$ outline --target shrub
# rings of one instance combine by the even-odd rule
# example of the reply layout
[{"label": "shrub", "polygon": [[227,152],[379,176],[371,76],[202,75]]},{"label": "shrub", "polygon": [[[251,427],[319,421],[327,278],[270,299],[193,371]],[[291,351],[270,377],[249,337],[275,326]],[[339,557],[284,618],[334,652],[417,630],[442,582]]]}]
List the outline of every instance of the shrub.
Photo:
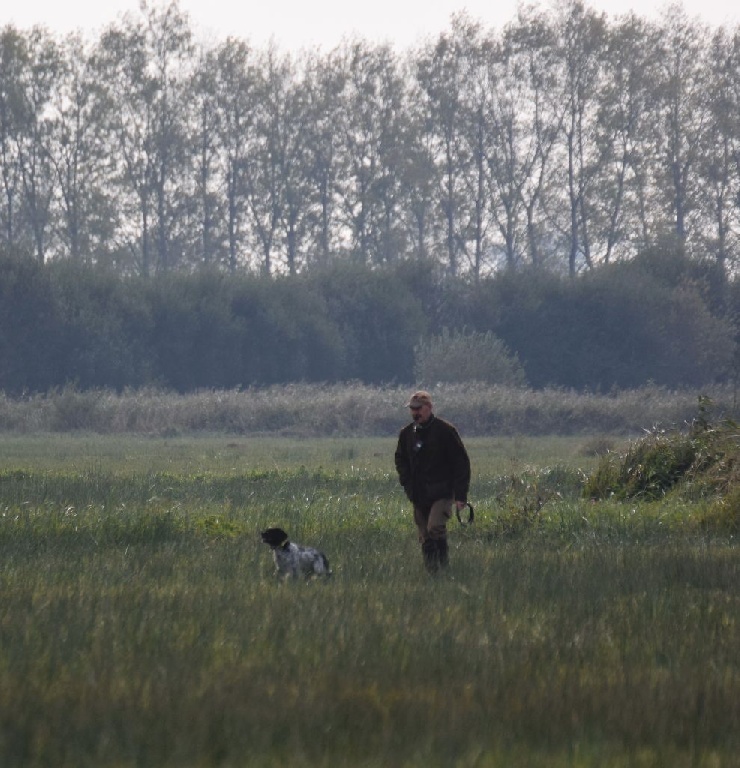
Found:
[{"label": "shrub", "polygon": [[686,474],[694,463],[698,452],[697,442],[689,435],[684,435],[678,432],[666,432],[654,430],[641,440],[634,443],[622,457],[610,453],[600,459],[598,468],[585,484],[584,492],[588,498],[598,499],[614,496],[620,499],[630,499],[638,497],[648,500],[659,499],[675,486]]},{"label": "shrub", "polygon": [[717,311],[707,297],[710,291],[700,274],[694,275],[683,262],[675,266],[668,255],[665,260],[676,272],[664,279],[658,269],[643,269],[640,263],[620,262],[589,271],[573,279],[553,274],[538,274],[525,270],[500,273],[479,282],[467,303],[469,325],[480,331],[491,330],[518,356],[530,385],[536,388],[555,386],[600,391],[637,388],[649,381],[665,386],[702,387],[730,378],[736,345],[734,324],[726,313]]},{"label": "shrub", "polygon": [[328,316],[336,328],[340,329],[344,354],[344,362],[341,378],[359,380],[366,384],[380,384],[393,381],[409,382],[412,374],[414,340],[426,332],[427,323],[421,304],[402,281],[397,280],[392,271],[380,269],[374,270],[355,264],[336,264],[312,272],[306,281],[326,303]]},{"label": "shrub", "polygon": [[684,496],[705,497],[713,495],[730,499],[737,482],[740,453],[737,437],[738,428],[734,421],[727,419],[715,424],[708,418],[712,402],[702,395],[699,399],[699,414],[688,430],[653,430],[642,439],[632,444],[623,456],[608,454],[602,457],[597,469],[584,485],[584,493],[589,498],[598,499],[614,496],[621,499],[641,498],[651,500],[658,499],[677,487]]},{"label": "shrub", "polygon": [[415,347],[414,373],[417,382],[429,384],[473,381],[510,386],[524,386],[526,383],[524,371],[516,355],[511,354],[503,342],[490,331],[484,333],[469,331],[450,331],[444,328],[441,334],[422,341]]}]

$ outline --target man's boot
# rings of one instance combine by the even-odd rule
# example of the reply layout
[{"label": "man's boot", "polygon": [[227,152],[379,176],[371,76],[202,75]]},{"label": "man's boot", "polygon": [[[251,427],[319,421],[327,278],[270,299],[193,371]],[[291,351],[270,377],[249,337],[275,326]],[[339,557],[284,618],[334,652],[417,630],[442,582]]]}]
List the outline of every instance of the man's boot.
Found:
[{"label": "man's boot", "polygon": [[448,543],[446,538],[436,540],[438,555],[438,563],[441,568],[446,568],[448,564]]},{"label": "man's boot", "polygon": [[422,551],[426,570],[431,574],[436,574],[440,566],[440,561],[438,545],[438,540],[428,539],[422,543]]}]

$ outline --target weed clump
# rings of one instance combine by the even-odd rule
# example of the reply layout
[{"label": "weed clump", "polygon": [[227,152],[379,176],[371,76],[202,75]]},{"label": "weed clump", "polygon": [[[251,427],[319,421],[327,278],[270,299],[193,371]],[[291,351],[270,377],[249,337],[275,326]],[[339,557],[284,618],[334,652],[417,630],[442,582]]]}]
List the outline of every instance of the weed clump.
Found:
[{"label": "weed clump", "polygon": [[703,514],[700,521],[701,525],[705,529],[734,535],[740,533],[740,488],[734,488],[725,496],[715,499]]},{"label": "weed clump", "polygon": [[583,485],[583,474],[579,471],[558,465],[534,471],[530,470],[519,474],[506,475],[497,478],[491,489],[493,500],[498,508],[491,538],[519,536],[542,528],[545,522],[542,513],[543,507],[551,501],[560,501],[579,498]]},{"label": "weed clump", "polygon": [[602,457],[596,470],[586,483],[584,491],[589,499],[602,499],[612,497],[622,500],[638,498],[649,500],[659,499],[678,483],[694,463],[697,453],[697,447],[691,437],[675,433],[653,431],[631,446],[623,456],[610,453]]},{"label": "weed clump", "polygon": [[729,419],[714,421],[710,418],[711,402],[708,398],[699,397],[699,414],[686,430],[652,430],[640,440],[632,444],[624,454],[609,453],[603,456],[597,468],[584,484],[584,496],[593,500],[612,498],[623,500],[637,499],[649,501],[661,499],[672,492],[686,498],[713,500],[722,507],[713,513],[721,518],[732,517],[737,522],[740,509],[740,493],[736,486],[740,476],[740,436],[738,425]]}]

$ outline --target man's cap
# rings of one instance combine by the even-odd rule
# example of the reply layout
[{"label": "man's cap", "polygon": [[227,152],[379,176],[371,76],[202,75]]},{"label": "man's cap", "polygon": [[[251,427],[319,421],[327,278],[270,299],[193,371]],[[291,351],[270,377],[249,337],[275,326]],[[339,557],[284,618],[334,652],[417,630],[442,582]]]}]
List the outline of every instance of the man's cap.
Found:
[{"label": "man's cap", "polygon": [[406,407],[419,407],[423,405],[432,405],[432,398],[428,391],[421,390],[415,392],[407,402]]}]

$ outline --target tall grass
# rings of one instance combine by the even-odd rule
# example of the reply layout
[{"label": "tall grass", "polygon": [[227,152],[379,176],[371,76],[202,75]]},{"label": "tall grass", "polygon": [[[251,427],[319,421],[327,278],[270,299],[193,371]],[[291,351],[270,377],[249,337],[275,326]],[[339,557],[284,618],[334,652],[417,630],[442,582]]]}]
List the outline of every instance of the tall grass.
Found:
[{"label": "tall grass", "polygon": [[[220,461],[216,438],[180,440],[162,466],[144,466],[135,451],[114,460],[116,440],[96,438],[97,458],[81,456],[80,437],[53,443],[58,459],[15,442],[15,454],[35,457],[27,464],[6,454],[0,489],[0,764],[4,766],[659,766],[735,766],[740,752],[740,606],[738,545],[732,537],[700,525],[701,504],[589,502],[580,500],[576,442],[471,441],[477,521],[470,528],[451,523],[451,567],[441,579],[425,575],[406,503],[388,466],[388,441],[285,441],[242,441],[249,469]],[[336,575],[328,582],[277,583],[259,529],[279,522],[297,539],[323,547]],[[153,440],[166,455],[171,440]]]},{"label": "tall grass", "polygon": [[[181,395],[150,389],[117,393],[106,390],[79,391],[71,386],[57,392],[14,399],[0,393],[0,432],[26,434],[77,431],[120,434],[131,433],[172,436],[200,432],[241,435],[338,436],[379,436],[393,434],[406,416],[404,406],[409,390],[398,387],[374,388],[359,384],[319,385],[293,384],[262,389],[199,392]],[[440,384],[432,389],[438,413],[452,420],[466,435],[635,434],[646,428],[679,426],[696,417],[698,393],[650,386],[641,389],[606,394],[580,393],[564,390],[536,390],[471,383],[462,385]],[[718,415],[731,415],[735,408],[735,393],[727,387],[700,393],[713,399]]]}]

